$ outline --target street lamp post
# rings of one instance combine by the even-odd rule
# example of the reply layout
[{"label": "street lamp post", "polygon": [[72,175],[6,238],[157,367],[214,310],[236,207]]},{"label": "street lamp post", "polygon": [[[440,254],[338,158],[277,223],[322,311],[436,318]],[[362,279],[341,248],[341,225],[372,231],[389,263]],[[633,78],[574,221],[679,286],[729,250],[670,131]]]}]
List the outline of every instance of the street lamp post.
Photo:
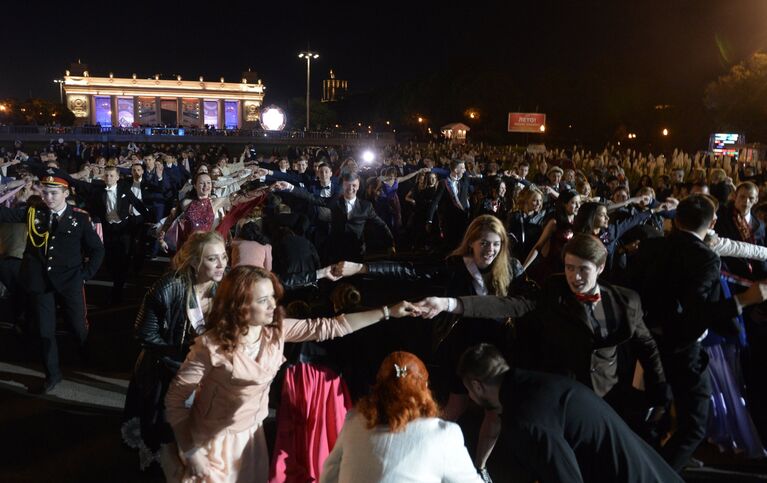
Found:
[{"label": "street lamp post", "polygon": [[307,51],[299,53],[298,57],[306,59],[307,76],[306,85],[306,126],[305,128],[307,132],[310,127],[310,69],[311,61],[318,59],[319,55],[318,53],[312,52],[307,50]]},{"label": "street lamp post", "polygon": [[59,85],[60,95],[60,102],[63,106],[63,85],[65,81],[62,79],[54,79],[53,82]]}]

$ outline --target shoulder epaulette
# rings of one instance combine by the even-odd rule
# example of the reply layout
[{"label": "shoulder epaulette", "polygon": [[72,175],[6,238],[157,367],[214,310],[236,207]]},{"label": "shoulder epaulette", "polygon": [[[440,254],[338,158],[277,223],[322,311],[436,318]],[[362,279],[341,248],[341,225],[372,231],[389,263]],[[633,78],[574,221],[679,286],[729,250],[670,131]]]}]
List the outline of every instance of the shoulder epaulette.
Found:
[{"label": "shoulder epaulette", "polygon": [[72,207],[73,212],[83,214],[90,218],[90,214],[87,211],[77,207]]}]

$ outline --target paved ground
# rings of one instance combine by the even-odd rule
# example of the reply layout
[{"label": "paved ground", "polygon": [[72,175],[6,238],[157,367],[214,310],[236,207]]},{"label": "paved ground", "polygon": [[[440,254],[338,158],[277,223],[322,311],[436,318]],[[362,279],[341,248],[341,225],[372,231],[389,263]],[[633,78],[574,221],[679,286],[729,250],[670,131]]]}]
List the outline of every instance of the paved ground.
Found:
[{"label": "paved ground", "polygon": [[[35,343],[19,334],[7,324],[0,324],[0,432],[3,442],[0,452],[0,482],[8,483],[69,482],[162,482],[162,476],[157,468],[145,472],[139,471],[137,454],[122,443],[120,434],[121,414],[130,371],[138,350],[132,338],[132,326],[138,302],[144,291],[165,267],[159,263],[150,263],[145,276],[128,287],[125,304],[112,308],[104,307],[109,285],[98,281],[88,285],[89,317],[93,324],[89,340],[90,358],[87,364],[81,362],[73,349],[69,335],[63,330],[59,335],[65,379],[51,394],[44,396],[32,395],[27,391],[42,379]],[[767,481],[767,463],[746,461],[729,455],[721,455],[708,446],[699,451],[700,458],[714,466],[686,474],[686,480],[693,482],[746,482]],[[510,481],[503,468],[505,448],[498,446],[489,465],[496,482]],[[463,423],[468,444],[475,440],[480,416],[478,411],[467,415]],[[406,348],[409,329],[395,329],[404,334],[400,345]],[[272,419],[267,424],[268,434],[273,432]],[[0,321],[4,312],[0,306]]]}]

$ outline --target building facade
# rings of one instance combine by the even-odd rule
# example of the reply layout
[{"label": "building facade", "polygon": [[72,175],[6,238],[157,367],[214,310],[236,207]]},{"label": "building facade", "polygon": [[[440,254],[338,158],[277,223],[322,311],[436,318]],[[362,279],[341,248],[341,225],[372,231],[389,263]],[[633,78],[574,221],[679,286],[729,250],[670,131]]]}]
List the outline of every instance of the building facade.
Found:
[{"label": "building facade", "polygon": [[75,115],[77,125],[91,124],[106,127],[154,126],[159,125],[189,127],[211,126],[218,129],[249,129],[257,126],[266,88],[253,72],[244,72],[240,83],[226,83],[223,77],[217,82],[204,80],[202,76],[196,81],[182,80],[181,75],[172,80],[160,79],[159,75],[149,78],[117,78],[111,74],[107,77],[92,77],[86,69],[65,72],[63,87],[66,97],[66,105]]},{"label": "building facade", "polygon": [[323,95],[321,101],[324,102],[335,102],[344,99],[348,91],[348,81],[337,79],[333,70],[331,69],[329,73],[330,79],[323,80]]}]

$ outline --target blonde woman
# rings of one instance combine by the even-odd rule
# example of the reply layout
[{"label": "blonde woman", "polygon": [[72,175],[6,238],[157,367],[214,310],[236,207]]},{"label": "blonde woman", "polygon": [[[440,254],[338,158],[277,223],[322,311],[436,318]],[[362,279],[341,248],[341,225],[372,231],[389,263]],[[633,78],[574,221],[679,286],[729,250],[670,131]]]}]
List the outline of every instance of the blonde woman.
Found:
[{"label": "blonde woman", "polygon": [[145,295],[136,318],[136,337],[142,348],[129,387],[126,399],[125,414],[127,421],[123,428],[123,437],[127,445],[139,449],[141,468],[145,468],[153,461],[159,461],[167,475],[173,473],[179,465],[172,431],[165,418],[165,408],[163,402],[169,383],[179,368],[196,336],[204,331],[205,317],[209,313],[218,284],[222,279],[228,264],[228,260],[223,238],[217,232],[197,232],[192,234],[173,259],[172,269],[156,281]]}]

